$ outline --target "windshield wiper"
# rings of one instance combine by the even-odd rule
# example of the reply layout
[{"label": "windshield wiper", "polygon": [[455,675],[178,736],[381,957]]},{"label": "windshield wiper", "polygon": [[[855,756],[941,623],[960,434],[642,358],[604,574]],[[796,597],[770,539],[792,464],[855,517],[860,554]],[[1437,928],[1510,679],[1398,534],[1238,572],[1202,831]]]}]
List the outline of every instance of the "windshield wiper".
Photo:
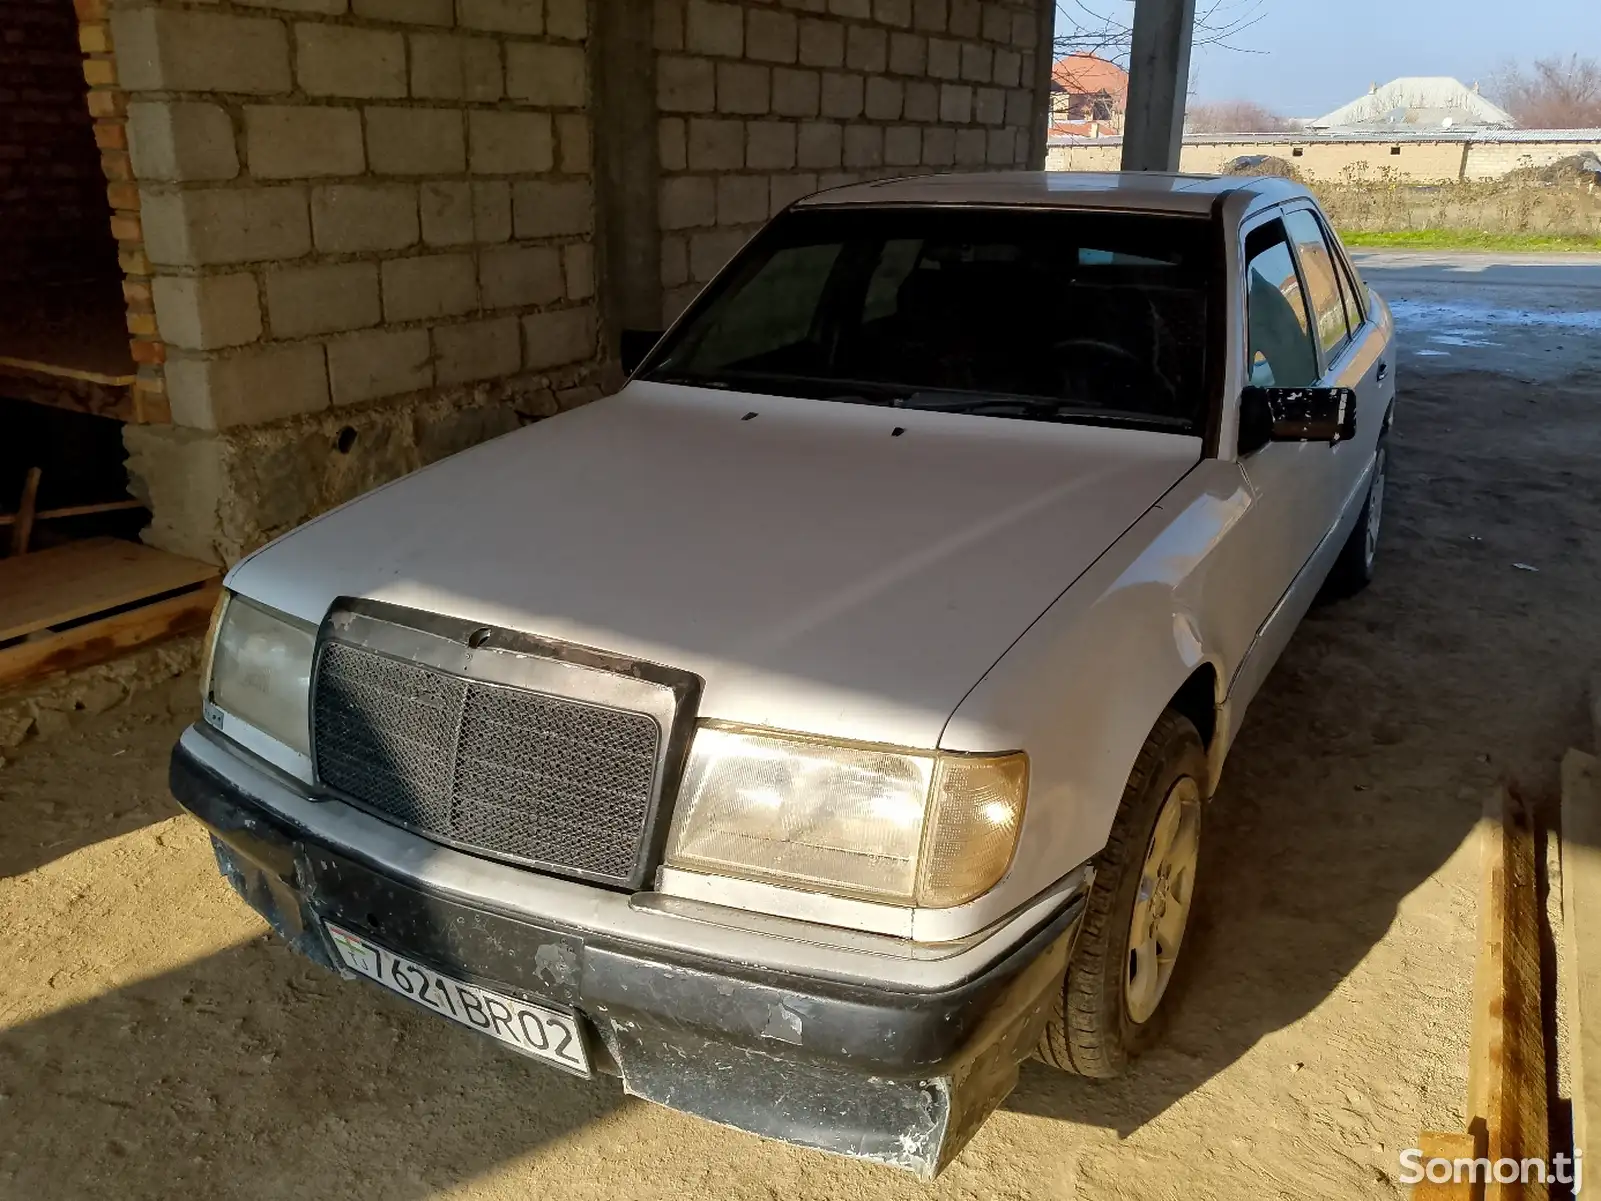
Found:
[{"label": "windshield wiper", "polygon": [[883,405],[891,404],[914,394],[915,388],[859,379],[807,376],[799,374],[725,369],[716,372],[655,374],[646,377],[653,381],[714,388],[769,392],[778,395],[798,395],[808,399]]},{"label": "windshield wiper", "polygon": [[1065,422],[1086,421],[1129,426],[1154,426],[1165,429],[1190,430],[1193,424],[1191,419],[1162,414],[1077,405],[1046,397],[1034,396],[923,390],[895,402],[898,408],[978,414],[1000,410],[1022,410],[1041,419]]}]

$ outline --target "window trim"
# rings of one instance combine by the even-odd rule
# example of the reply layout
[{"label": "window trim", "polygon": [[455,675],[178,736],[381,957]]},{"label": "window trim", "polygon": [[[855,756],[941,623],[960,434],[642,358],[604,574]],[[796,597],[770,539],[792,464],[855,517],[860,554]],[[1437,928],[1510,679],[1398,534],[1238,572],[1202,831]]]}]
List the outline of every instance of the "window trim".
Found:
[{"label": "window trim", "polygon": [[[1319,230],[1319,235],[1328,251],[1347,331],[1342,341],[1331,350],[1324,350],[1320,337],[1313,337],[1321,368],[1320,383],[1325,382],[1335,373],[1335,366],[1355,345],[1361,323],[1353,329],[1344,296],[1345,290],[1340,280],[1340,271],[1333,248],[1315,204],[1303,201],[1283,206],[1282,217],[1302,212],[1308,213]],[[1289,235],[1292,256],[1296,262],[1303,289],[1306,289],[1305,273],[1301,266],[1300,245],[1293,235]],[[1316,306],[1308,289],[1304,293],[1315,327],[1317,320]]]}]

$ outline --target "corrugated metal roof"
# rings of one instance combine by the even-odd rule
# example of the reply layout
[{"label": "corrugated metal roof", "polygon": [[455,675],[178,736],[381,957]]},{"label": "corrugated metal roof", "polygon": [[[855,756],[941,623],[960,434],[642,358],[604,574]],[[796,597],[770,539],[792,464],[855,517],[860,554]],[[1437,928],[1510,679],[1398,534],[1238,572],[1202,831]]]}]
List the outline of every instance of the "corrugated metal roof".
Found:
[{"label": "corrugated metal roof", "polygon": [[1446,122],[1483,128],[1511,128],[1517,124],[1511,115],[1452,77],[1402,77],[1389,82],[1313,121],[1314,129],[1339,129],[1441,126]]}]

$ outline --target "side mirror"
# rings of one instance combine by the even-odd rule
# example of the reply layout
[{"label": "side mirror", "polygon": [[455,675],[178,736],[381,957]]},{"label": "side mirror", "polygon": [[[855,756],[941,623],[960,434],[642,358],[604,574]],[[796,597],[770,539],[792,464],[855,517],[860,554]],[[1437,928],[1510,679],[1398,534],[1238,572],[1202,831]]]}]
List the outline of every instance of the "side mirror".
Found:
[{"label": "side mirror", "polygon": [[1356,395],[1353,389],[1340,387],[1293,388],[1249,386],[1243,389],[1240,396],[1238,452],[1243,456],[1252,453],[1271,442],[1327,442],[1334,445],[1354,437],[1356,430]]},{"label": "side mirror", "polygon": [[623,329],[620,335],[619,358],[624,375],[631,375],[640,365],[661,338],[663,331],[657,330]]}]

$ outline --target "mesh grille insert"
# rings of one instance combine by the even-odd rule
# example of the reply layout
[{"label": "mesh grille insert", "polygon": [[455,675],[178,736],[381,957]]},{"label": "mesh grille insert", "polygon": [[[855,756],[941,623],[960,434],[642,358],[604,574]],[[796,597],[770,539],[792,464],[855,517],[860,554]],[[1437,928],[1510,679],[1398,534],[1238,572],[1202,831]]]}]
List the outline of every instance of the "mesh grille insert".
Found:
[{"label": "mesh grille insert", "polygon": [[660,731],[653,717],[557,696],[479,682],[339,643],[324,647],[313,705],[316,765],[322,781],[369,809],[428,835],[493,854],[623,883],[633,872],[650,809]]}]

